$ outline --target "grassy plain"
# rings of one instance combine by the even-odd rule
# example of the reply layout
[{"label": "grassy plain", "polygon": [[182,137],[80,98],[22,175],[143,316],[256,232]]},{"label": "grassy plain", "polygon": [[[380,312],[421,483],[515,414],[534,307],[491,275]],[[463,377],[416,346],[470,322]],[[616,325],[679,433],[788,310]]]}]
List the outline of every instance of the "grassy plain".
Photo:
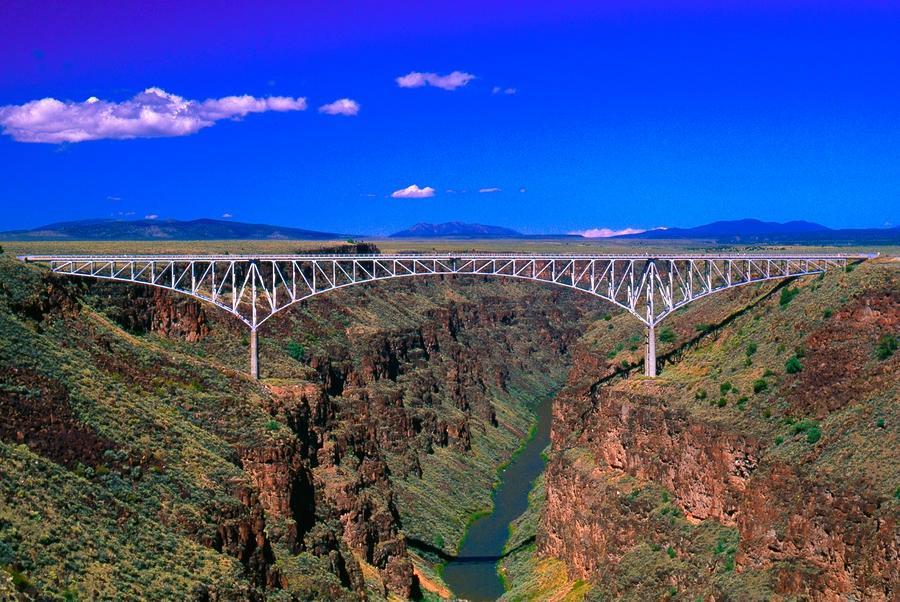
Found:
[{"label": "grassy plain", "polygon": [[[735,252],[739,251],[758,252],[823,252],[860,253],[879,252],[883,255],[900,255],[900,246],[861,247],[857,246],[724,245],[702,240],[674,241],[632,241],[601,239],[550,238],[546,239],[457,239],[435,240],[391,239],[369,239],[355,242],[371,242],[383,252],[419,252],[578,253],[592,254],[621,253]],[[10,241],[1,243],[9,255],[66,254],[177,254],[196,253],[219,254],[283,254],[308,252],[327,247],[345,244],[346,240],[325,241],[255,240],[225,240],[221,241]]]}]

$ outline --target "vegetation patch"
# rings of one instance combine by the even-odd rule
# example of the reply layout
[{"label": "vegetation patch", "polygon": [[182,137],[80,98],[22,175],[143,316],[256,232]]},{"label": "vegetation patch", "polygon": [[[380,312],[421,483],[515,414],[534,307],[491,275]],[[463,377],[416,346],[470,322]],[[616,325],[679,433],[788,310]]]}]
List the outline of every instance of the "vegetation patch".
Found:
[{"label": "vegetation patch", "polygon": [[896,336],[892,334],[883,334],[878,340],[875,351],[876,357],[880,360],[885,360],[891,356],[898,349],[898,341]]}]

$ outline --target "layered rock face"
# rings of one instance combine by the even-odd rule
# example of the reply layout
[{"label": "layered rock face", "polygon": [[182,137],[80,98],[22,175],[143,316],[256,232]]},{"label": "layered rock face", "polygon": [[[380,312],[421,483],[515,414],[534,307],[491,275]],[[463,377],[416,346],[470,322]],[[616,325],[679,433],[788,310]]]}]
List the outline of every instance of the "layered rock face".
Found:
[{"label": "layered rock face", "polygon": [[[418,591],[403,532],[417,527],[404,523],[395,503],[398,478],[422,488],[423,462],[440,447],[456,454],[471,455],[474,437],[490,437],[490,431],[507,428],[498,422],[495,395],[504,391],[511,380],[521,385],[510,373],[540,370],[540,362],[548,358],[561,366],[569,343],[578,337],[578,303],[565,299],[557,309],[551,303],[554,292],[537,293],[547,298],[547,305],[535,307],[524,301],[479,292],[478,284],[472,286],[476,299],[458,299],[426,307],[413,321],[383,329],[368,328],[352,337],[347,346],[327,345],[319,352],[311,351],[308,363],[318,377],[318,383],[294,386],[269,386],[274,401],[269,413],[284,418],[299,439],[313,503],[295,522],[308,521],[310,510],[314,510],[316,522],[337,518],[343,528],[340,537],[357,558],[379,569],[387,592],[410,598]],[[290,469],[257,482],[264,507],[269,503],[284,516],[289,500]],[[289,340],[296,324],[273,325],[272,337]],[[347,306],[323,299],[317,312],[332,314]],[[414,285],[400,285],[385,294],[419,295]],[[283,492],[277,502],[266,502],[266,491]],[[516,354],[522,348],[533,349],[536,357]],[[244,467],[252,474],[259,471],[245,462]],[[343,558],[344,564],[353,565],[354,558]],[[520,334],[524,328],[532,330],[526,338]],[[350,299],[351,310],[361,301]]]},{"label": "layered rock face", "polygon": [[[34,580],[36,591],[59,592],[44,575],[63,572],[84,596],[166,595],[187,586],[195,599],[262,599],[276,592],[299,599],[417,598],[420,594],[406,535],[433,541],[428,509],[418,511],[417,502],[435,486],[448,501],[442,511],[459,524],[450,527],[446,546],[452,550],[469,509],[453,504],[456,494],[487,500],[497,464],[507,458],[530,425],[525,403],[532,389],[542,394],[563,376],[568,349],[582,331],[581,320],[590,301],[553,290],[480,281],[392,284],[379,291],[360,290],[332,300],[326,297],[274,321],[261,334],[264,376],[285,376],[260,383],[246,379],[242,329],[232,321],[191,299],[149,288],[99,284],[95,287],[51,277],[42,281],[34,269],[5,263],[3,278],[21,272],[29,282],[13,295],[0,289],[0,326],[18,334],[4,338],[0,360],[22,362],[22,369],[5,373],[0,404],[12,412],[13,422],[0,430],[0,445],[24,443],[29,452],[62,465],[91,496],[112,495],[122,517],[146,517],[180,549],[196,544],[206,551],[193,556],[204,568],[187,569],[176,556],[138,551],[124,555],[134,564],[107,588],[84,578],[92,564],[80,538],[71,539],[75,552],[65,559],[45,550],[36,561],[14,553],[3,561]],[[435,477],[448,462],[474,479],[448,491]],[[0,533],[19,538],[26,530],[27,514],[8,523],[0,516]],[[156,589],[124,578],[156,580],[148,575],[176,570],[185,569]],[[36,348],[25,361],[15,346]],[[44,549],[26,537],[20,549]],[[301,340],[303,352],[287,345]],[[120,571],[121,559],[107,570]]]},{"label": "layered rock face", "polygon": [[[891,600],[900,588],[900,537],[895,446],[897,441],[898,357],[882,358],[875,349],[880,337],[896,332],[900,310],[897,270],[878,263],[800,286],[800,296],[787,307],[769,299],[726,328],[716,330],[655,382],[642,379],[616,380],[593,386],[584,376],[593,370],[573,369],[571,382],[554,406],[553,451],[547,473],[547,495],[538,536],[538,554],[565,560],[571,579],[589,580],[599,594],[636,599],[673,594],[712,599],[765,599],[773,597],[836,600]],[[790,356],[801,358],[802,372],[787,375],[782,364]],[[586,354],[575,352],[576,363]]]}]

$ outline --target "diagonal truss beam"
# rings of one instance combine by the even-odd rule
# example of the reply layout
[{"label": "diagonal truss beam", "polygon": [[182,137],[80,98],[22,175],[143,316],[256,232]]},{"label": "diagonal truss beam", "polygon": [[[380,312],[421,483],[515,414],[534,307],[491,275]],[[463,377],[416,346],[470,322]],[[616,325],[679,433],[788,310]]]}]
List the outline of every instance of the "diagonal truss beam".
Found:
[{"label": "diagonal truss beam", "polygon": [[185,294],[212,304],[232,314],[253,329],[295,303],[323,293],[353,285],[388,279],[441,275],[470,275],[524,279],[582,291],[623,308],[647,326],[654,326],[671,313],[693,301],[722,290],[768,280],[814,274],[844,267],[849,260],[869,258],[873,255],[821,254],[783,255],[740,254],[679,255],[599,255],[483,254],[477,255],[399,254],[377,255],[206,256],[202,255],[153,256],[22,256],[22,260],[49,264],[53,273],[149,285]]}]

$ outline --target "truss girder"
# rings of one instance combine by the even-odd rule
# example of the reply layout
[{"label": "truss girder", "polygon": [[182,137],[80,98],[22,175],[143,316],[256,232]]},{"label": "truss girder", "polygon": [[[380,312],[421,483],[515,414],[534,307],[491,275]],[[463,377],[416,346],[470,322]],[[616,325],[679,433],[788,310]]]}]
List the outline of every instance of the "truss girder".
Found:
[{"label": "truss girder", "polygon": [[813,274],[844,267],[849,259],[868,257],[852,255],[708,255],[686,256],[588,255],[407,255],[259,256],[29,256],[21,259],[49,263],[52,271],[63,274],[150,285],[182,293],[213,304],[236,316],[254,330],[275,314],[296,303],[322,293],[362,283],[418,276],[482,276],[524,279],[583,291],[623,308],[649,327],[655,325],[669,314],[692,301],[723,290],[761,281]]}]

